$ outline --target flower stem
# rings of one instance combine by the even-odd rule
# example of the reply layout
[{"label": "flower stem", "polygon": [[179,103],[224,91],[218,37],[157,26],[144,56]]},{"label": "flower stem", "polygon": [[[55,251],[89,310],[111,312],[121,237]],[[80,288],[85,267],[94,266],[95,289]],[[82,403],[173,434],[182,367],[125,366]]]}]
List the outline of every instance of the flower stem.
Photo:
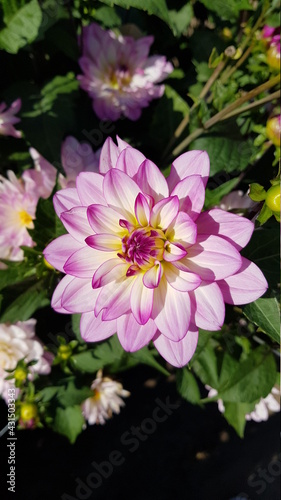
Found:
[{"label": "flower stem", "polygon": [[260,106],[275,99],[276,99],[280,98],[281,94],[281,90],[277,90],[277,91],[259,100],[249,104],[249,105],[241,107],[231,112],[222,118],[221,121],[232,117],[259,106]]}]

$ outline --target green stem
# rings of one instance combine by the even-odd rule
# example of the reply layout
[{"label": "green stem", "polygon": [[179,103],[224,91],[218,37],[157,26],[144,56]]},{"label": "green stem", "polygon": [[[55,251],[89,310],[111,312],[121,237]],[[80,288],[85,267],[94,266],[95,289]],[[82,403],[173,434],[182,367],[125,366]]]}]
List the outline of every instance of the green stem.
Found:
[{"label": "green stem", "polygon": [[277,90],[277,91],[265,97],[264,98],[249,104],[249,105],[241,107],[233,111],[222,118],[220,121],[225,120],[249,110],[262,105],[266,103],[274,100],[280,98],[281,94],[281,90]]}]

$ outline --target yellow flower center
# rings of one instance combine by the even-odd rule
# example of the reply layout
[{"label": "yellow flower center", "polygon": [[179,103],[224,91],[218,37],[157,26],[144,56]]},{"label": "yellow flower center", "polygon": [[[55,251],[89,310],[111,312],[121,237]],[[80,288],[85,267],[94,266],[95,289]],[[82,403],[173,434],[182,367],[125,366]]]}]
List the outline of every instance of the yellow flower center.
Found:
[{"label": "yellow flower center", "polygon": [[32,217],[29,213],[24,210],[22,210],[19,212],[19,216],[21,224],[26,227],[31,228],[33,227],[32,218]]}]

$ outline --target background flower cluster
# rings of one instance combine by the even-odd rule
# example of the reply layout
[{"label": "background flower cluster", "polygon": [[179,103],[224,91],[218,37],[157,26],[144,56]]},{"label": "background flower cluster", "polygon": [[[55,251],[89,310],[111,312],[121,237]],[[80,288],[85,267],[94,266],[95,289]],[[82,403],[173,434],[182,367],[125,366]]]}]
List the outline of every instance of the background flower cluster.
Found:
[{"label": "background flower cluster", "polygon": [[[280,408],[277,365],[279,337],[278,270],[279,266],[280,172],[278,165],[280,154],[280,38],[278,1],[211,2],[207,0],[167,2],[138,1],[30,0],[12,3],[2,0],[0,4],[0,62],[2,67],[0,105],[0,389],[2,399],[8,401],[8,387],[16,387],[18,427],[24,429],[50,427],[74,442],[87,424],[103,424],[120,410],[130,393],[122,387],[122,372],[141,364],[150,365],[162,378],[174,374],[179,394],[192,404],[206,404],[216,400],[227,421],[242,437],[247,419],[263,420]],[[173,160],[184,152],[195,150],[206,151],[210,159],[210,175],[200,210],[221,209],[255,225],[251,241],[242,251],[242,258],[251,260],[260,268],[268,284],[267,294],[245,306],[227,305],[223,329],[216,331],[200,322],[197,350],[188,364],[167,363],[157,352],[157,340],[134,352],[125,352],[116,335],[100,337],[96,343],[83,341],[80,330],[80,314],[63,309],[64,316],[50,311],[52,295],[63,276],[42,251],[56,238],[67,233],[53,206],[54,193],[57,212],[72,208],[77,176],[84,172],[102,172],[115,167],[118,156],[128,145],[135,149],[130,161],[139,165],[148,157],[168,179]],[[38,327],[46,311],[51,315],[48,329]],[[142,199],[138,202],[145,208],[149,201]],[[113,143],[118,135],[118,147]]]}]

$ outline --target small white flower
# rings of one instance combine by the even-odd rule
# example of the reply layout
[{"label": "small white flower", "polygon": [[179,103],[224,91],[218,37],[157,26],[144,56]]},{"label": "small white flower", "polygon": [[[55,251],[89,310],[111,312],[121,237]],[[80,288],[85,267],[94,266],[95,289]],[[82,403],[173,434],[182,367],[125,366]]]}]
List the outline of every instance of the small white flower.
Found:
[{"label": "small white flower", "polygon": [[32,373],[48,374],[50,371],[50,364],[45,357],[43,346],[39,339],[35,338],[35,331],[36,319],[29,319],[28,321],[20,322],[13,324],[0,324],[0,393],[3,399],[7,402],[8,396],[8,389],[14,386],[14,380],[5,380],[9,373],[5,370],[11,370],[15,369],[18,361],[24,358],[26,362],[33,360],[38,361],[29,368]]},{"label": "small white flower", "polygon": [[84,401],[82,405],[82,413],[89,424],[105,424],[106,420],[112,417],[113,413],[118,414],[120,413],[120,408],[124,406],[125,404],[121,398],[126,398],[131,394],[126,390],[124,390],[122,384],[115,381],[107,377],[103,377],[102,370],[99,370],[96,377],[91,386],[93,393],[93,395]]}]

